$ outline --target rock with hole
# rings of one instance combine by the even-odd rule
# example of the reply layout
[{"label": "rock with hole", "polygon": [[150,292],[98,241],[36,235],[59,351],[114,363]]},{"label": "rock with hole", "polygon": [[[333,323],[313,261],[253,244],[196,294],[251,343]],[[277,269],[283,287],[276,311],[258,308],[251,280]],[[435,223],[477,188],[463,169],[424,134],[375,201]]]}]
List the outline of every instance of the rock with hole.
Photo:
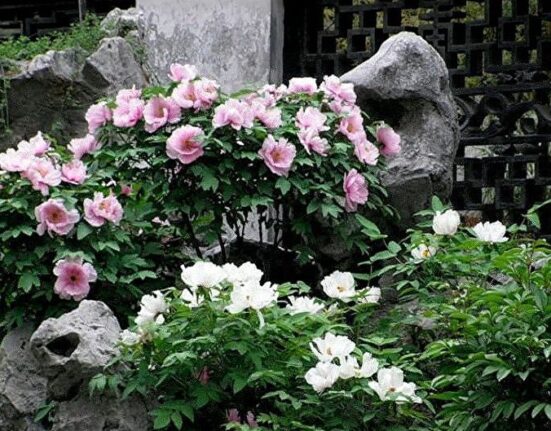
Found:
[{"label": "rock with hole", "polygon": [[48,397],[53,400],[68,400],[74,398],[79,391],[82,384],[87,382],[89,378],[101,371],[104,366],[118,353],[117,344],[121,328],[114,314],[104,303],[97,301],[83,300],[78,308],[58,318],[51,318],[44,321],[34,333],[31,338],[31,350],[40,364],[39,373],[48,379]]}]

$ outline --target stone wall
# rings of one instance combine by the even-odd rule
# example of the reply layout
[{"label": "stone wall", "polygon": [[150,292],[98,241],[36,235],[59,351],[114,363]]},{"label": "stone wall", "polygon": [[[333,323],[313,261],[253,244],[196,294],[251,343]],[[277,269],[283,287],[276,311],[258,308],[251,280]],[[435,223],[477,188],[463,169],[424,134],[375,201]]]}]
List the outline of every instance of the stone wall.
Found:
[{"label": "stone wall", "polygon": [[281,63],[283,36],[283,0],[137,0],[137,6],[143,13],[146,25],[145,37],[148,60],[158,81],[164,82],[168,79],[166,73],[171,63],[176,62],[194,64],[198,66],[202,75],[216,79],[227,92],[281,80]]}]

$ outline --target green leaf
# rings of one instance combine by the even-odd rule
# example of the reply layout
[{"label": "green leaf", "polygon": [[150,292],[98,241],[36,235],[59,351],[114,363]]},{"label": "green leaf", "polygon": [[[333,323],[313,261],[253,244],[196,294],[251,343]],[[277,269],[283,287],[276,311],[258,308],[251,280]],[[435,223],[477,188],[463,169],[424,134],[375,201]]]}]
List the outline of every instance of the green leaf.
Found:
[{"label": "green leaf", "polygon": [[90,226],[85,223],[80,223],[77,228],[77,239],[80,240],[84,239],[88,235],[93,232],[93,230]]},{"label": "green leaf", "polygon": [[437,196],[433,196],[432,199],[432,208],[434,212],[439,211],[443,211],[444,207],[443,203],[441,201]]},{"label": "green leaf", "polygon": [[38,277],[34,274],[29,272],[24,273],[26,274],[21,275],[19,279],[18,286],[20,288],[25,292],[28,293],[34,285],[35,286],[40,287],[40,281]]},{"label": "green leaf", "polygon": [[275,187],[279,189],[281,191],[282,195],[286,195],[288,191],[289,191],[291,187],[291,183],[284,177],[280,177],[276,182]]}]

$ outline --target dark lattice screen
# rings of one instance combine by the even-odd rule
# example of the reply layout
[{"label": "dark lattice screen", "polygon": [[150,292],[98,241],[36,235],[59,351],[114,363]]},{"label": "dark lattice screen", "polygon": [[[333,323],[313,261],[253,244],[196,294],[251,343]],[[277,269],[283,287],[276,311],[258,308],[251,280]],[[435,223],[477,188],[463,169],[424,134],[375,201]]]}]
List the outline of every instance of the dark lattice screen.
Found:
[{"label": "dark lattice screen", "polygon": [[[486,217],[515,220],[530,206],[551,196],[551,112],[550,107],[551,85],[551,0],[320,0],[302,1],[290,0],[285,3],[285,76],[309,75],[321,78],[326,74],[342,74],[370,57],[388,37],[403,30],[412,31],[422,36],[440,52],[450,69],[450,79],[460,112],[462,136],[454,172],[455,178],[453,201],[456,208],[483,211]],[[551,210],[542,218],[545,234],[551,235]]]}]

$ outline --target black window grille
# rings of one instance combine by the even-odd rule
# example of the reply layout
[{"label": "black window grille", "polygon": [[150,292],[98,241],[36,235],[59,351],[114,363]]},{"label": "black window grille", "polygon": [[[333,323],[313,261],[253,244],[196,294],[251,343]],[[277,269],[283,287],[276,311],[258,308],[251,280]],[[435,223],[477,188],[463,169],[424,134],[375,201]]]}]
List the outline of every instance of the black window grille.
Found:
[{"label": "black window grille", "polygon": [[[287,0],[285,4],[284,76],[288,77],[302,75],[314,76],[320,79],[327,74],[341,75],[373,55],[387,38],[401,31],[412,31],[423,37],[443,56],[449,69],[451,84],[459,110],[462,134],[454,169],[453,205],[458,209],[480,211],[486,219],[503,219],[509,222],[518,221],[523,213],[535,203],[551,198],[551,112],[550,107],[551,85],[551,0],[311,0],[303,1]],[[551,238],[551,209],[546,209],[542,218],[544,235]]]}]

